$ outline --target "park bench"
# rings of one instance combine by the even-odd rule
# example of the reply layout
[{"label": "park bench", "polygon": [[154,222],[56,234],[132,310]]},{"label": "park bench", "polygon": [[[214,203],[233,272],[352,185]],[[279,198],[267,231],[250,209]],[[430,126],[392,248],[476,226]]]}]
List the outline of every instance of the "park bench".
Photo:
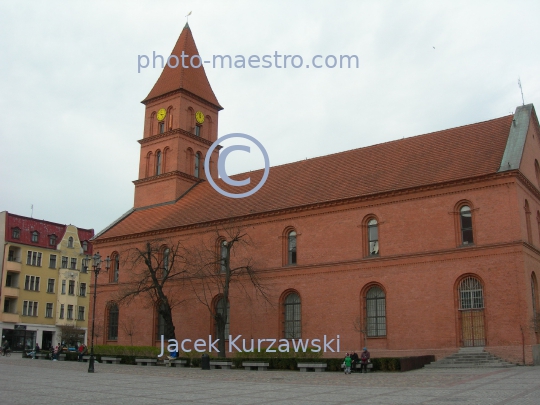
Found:
[{"label": "park bench", "polygon": [[58,355],[58,361],[65,361],[66,359],[66,354],[64,353],[62,353]]},{"label": "park bench", "polygon": [[109,357],[101,357],[101,359],[102,363],[107,364],[120,364],[121,358]]},{"label": "park bench", "polygon": [[137,365],[146,366],[156,366],[157,364],[157,359],[135,359],[135,361]]},{"label": "park bench", "polygon": [[323,372],[327,368],[327,364],[325,363],[298,363],[298,365],[297,365],[301,372],[305,372],[309,369],[314,369],[315,372]]},{"label": "park bench", "polygon": [[[89,355],[83,355],[82,360],[84,362],[90,361],[89,360],[91,356]],[[94,357],[95,359],[95,356]]]},{"label": "park bench", "polygon": [[173,359],[165,359],[164,362],[165,366],[170,367],[175,367],[178,365],[182,366],[186,366],[187,364],[187,360]]},{"label": "park bench", "polygon": [[48,359],[49,357],[48,353],[36,353],[35,357],[38,359]]},{"label": "park bench", "polygon": [[[351,365],[351,370],[361,370],[361,365],[362,364],[358,363],[354,365]],[[368,363],[367,366],[367,371],[371,371],[373,367],[373,363]],[[342,364],[341,367],[343,369],[346,367]]]},{"label": "park bench", "polygon": [[216,369],[216,367],[218,367],[222,369],[231,369],[232,363],[232,361],[210,361],[210,369]]},{"label": "park bench", "polygon": [[260,371],[266,371],[269,366],[269,363],[259,362],[251,362],[247,361],[249,362],[243,362],[242,365],[245,369],[246,370],[251,370],[256,369]]}]

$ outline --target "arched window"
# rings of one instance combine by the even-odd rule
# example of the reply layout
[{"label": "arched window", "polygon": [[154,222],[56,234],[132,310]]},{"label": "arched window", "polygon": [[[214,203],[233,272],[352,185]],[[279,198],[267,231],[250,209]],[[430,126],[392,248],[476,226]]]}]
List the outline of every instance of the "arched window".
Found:
[{"label": "arched window", "polygon": [[159,341],[160,340],[162,335],[165,335],[165,321],[163,316],[159,311],[159,303],[156,307],[156,326],[155,331],[156,329],[156,335],[155,340]]},{"label": "arched window", "polygon": [[157,175],[161,175],[162,157],[161,151],[157,151],[156,154],[156,167],[155,174]]},{"label": "arched window", "polygon": [[286,339],[301,339],[301,301],[299,296],[296,292],[288,294],[283,302],[283,337]]},{"label": "arched window", "polygon": [[192,107],[188,107],[187,110],[187,114],[186,118],[187,124],[187,130],[190,132],[192,132],[193,127],[194,129],[195,121],[195,112],[193,108]]},{"label": "arched window", "polygon": [[109,281],[112,282],[118,282],[119,274],[119,255],[117,252],[113,252],[111,256],[112,267]]},{"label": "arched window", "polygon": [[537,310],[537,303],[538,305],[537,299],[538,301],[537,292],[538,288],[536,276],[534,272],[531,275],[531,283],[532,303],[533,313],[536,314]]},{"label": "arched window", "polygon": [[39,233],[37,231],[33,231],[31,235],[31,241],[35,243],[37,243],[39,240]]},{"label": "arched window", "polygon": [[297,264],[297,233],[293,230],[288,233],[287,238],[287,264],[289,265],[293,265]]},{"label": "arched window", "polygon": [[167,115],[166,113],[167,121],[167,130],[172,130],[173,126],[173,116],[172,112],[173,108],[171,105],[167,110]]},{"label": "arched window", "polygon": [[68,248],[73,248],[73,244],[74,240],[73,237],[69,237],[68,240]]},{"label": "arched window", "polygon": [[117,340],[118,338],[119,309],[118,305],[114,303],[109,306],[108,311],[107,340]]},{"label": "arched window", "polygon": [[528,243],[532,244],[532,233],[530,217],[531,214],[528,201],[526,200],[525,199],[524,212],[525,210],[526,221],[527,235],[527,239]]},{"label": "arched window", "polygon": [[153,155],[152,152],[148,152],[147,156],[146,157],[145,176],[146,177],[147,177],[151,176],[150,169],[151,169],[152,155]]},{"label": "arched window", "polygon": [[167,277],[168,273],[169,273],[170,259],[170,250],[169,248],[165,248],[163,252],[163,278]]},{"label": "arched window", "polygon": [[82,244],[83,252],[87,252],[88,250],[88,243],[87,241],[83,241]]},{"label": "arched window", "polygon": [[461,238],[461,244],[466,245],[473,244],[474,239],[473,238],[473,234],[472,215],[470,207],[465,205],[460,208],[459,213],[460,220]]},{"label": "arched window", "polygon": [[156,120],[156,113],[157,112],[153,111],[150,117],[149,132],[149,136],[150,136],[154,135],[155,129],[155,125],[154,127]]},{"label": "arched window", "polygon": [[194,157],[194,176],[198,178],[200,177],[200,166],[201,156],[200,152],[197,152]]},{"label": "arched window", "polygon": [[384,291],[378,286],[373,286],[367,291],[365,304],[366,310],[366,315],[367,337],[377,337],[386,336],[386,299]]},{"label": "arched window", "polygon": [[208,114],[205,118],[205,123],[206,131],[205,129],[206,137],[209,140],[213,139],[212,138],[212,126],[213,126],[211,117]]},{"label": "arched window", "polygon": [[226,264],[227,256],[227,241],[223,240],[219,242],[219,257],[220,263],[219,267],[221,273],[226,273],[227,267],[227,262]]},{"label": "arched window", "polygon": [[379,256],[379,244],[378,227],[378,223],[376,219],[372,217],[367,223],[367,228],[368,250],[368,256]]},{"label": "arched window", "polygon": [[463,310],[472,309],[480,309],[484,308],[483,291],[482,285],[479,280],[473,277],[467,277],[460,282],[459,289],[459,309]]},{"label": "arched window", "polygon": [[166,173],[167,171],[167,157],[170,150],[170,148],[169,147],[165,147],[163,151],[162,158],[162,163],[161,167],[162,167],[161,171],[162,173]]},{"label": "arched window", "polygon": [[535,172],[537,184],[537,185],[540,189],[540,166],[538,162],[539,161],[535,159]]},{"label": "arched window", "polygon": [[225,337],[227,340],[230,333],[230,303],[227,303],[226,313],[225,310],[225,301],[222,296],[216,303],[214,310],[216,315],[214,320],[215,322],[215,330],[216,336],[218,336],[219,320],[225,320],[225,326],[224,324],[225,332]]}]

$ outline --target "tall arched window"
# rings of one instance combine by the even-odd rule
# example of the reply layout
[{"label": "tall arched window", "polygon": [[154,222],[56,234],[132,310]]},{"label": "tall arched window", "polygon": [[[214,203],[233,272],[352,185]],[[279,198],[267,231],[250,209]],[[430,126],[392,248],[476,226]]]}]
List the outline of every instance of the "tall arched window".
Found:
[{"label": "tall arched window", "polygon": [[159,303],[156,307],[156,325],[155,329],[156,331],[156,335],[155,340],[161,340],[161,336],[166,334],[165,333],[165,321],[163,316],[159,311]]},{"label": "tall arched window", "polygon": [[167,110],[167,115],[166,113],[167,121],[167,130],[172,130],[173,126],[173,116],[172,112],[173,108],[171,105]]},{"label": "tall arched window", "polygon": [[73,244],[74,240],[73,237],[69,237],[68,240],[68,248],[73,248]]},{"label": "tall arched window", "polygon": [[88,250],[88,243],[87,241],[83,241],[82,244],[83,252],[87,252]]},{"label": "tall arched window", "polygon": [[117,340],[118,338],[119,309],[118,305],[114,303],[109,306],[108,311],[107,340]]},{"label": "tall arched window", "polygon": [[225,332],[225,337],[228,338],[230,331],[230,303],[228,302],[226,306],[226,313],[225,310],[225,301],[222,296],[216,303],[215,310],[216,315],[214,320],[215,322],[215,332],[218,337],[218,319],[225,319],[225,326],[224,324]]},{"label": "tall arched window", "polygon": [[535,159],[535,172],[537,184],[537,185],[540,189],[540,166],[538,162],[539,161]]},{"label": "tall arched window", "polygon": [[197,152],[194,157],[194,176],[198,178],[200,177],[200,166],[201,154],[198,152]]},{"label": "tall arched window", "polygon": [[117,252],[113,252],[111,256],[112,267],[111,272],[109,276],[109,281],[112,282],[118,282],[119,274],[119,255]]},{"label": "tall arched window", "polygon": [[161,173],[162,165],[162,156],[161,151],[157,151],[156,154],[156,168],[155,173],[156,175],[160,175],[162,172]]},{"label": "tall arched window", "polygon": [[533,314],[536,314],[538,309],[537,304],[538,306],[538,301],[537,292],[538,288],[536,276],[534,272],[531,275],[531,284],[532,304]]},{"label": "tall arched window", "polygon": [[481,346],[485,346],[484,310],[484,305],[483,288],[481,282],[476,277],[468,276],[461,281],[458,286],[459,314],[461,325],[462,339],[462,345],[466,347]]},{"label": "tall arched window", "polygon": [[290,231],[287,236],[287,264],[289,265],[293,265],[297,264],[297,233],[294,231]]},{"label": "tall arched window", "polygon": [[156,116],[156,112],[155,111],[151,114],[150,118],[149,129],[149,136],[150,136],[154,135],[155,129]]},{"label": "tall arched window", "polygon": [[525,210],[526,221],[527,235],[527,239],[528,243],[532,244],[532,233],[530,217],[531,214],[528,201],[526,200],[525,199],[524,212]]},{"label": "tall arched window", "polygon": [[460,218],[461,240],[461,245],[466,245],[473,244],[474,239],[473,238],[473,234],[472,215],[470,207],[465,205],[460,208],[459,213]]},{"label": "tall arched window", "polygon": [[170,250],[169,248],[165,248],[163,252],[163,278],[167,277],[168,273],[169,273],[170,259]]},{"label": "tall arched window", "polygon": [[145,173],[145,177],[147,177],[151,176],[150,169],[151,171],[152,154],[153,156],[152,152],[148,152],[147,156],[146,157]]},{"label": "tall arched window", "polygon": [[295,293],[288,294],[283,302],[283,337],[286,339],[301,339],[301,303],[299,295]]},{"label": "tall arched window", "polygon": [[384,291],[378,286],[373,286],[367,291],[365,304],[366,310],[366,315],[367,337],[379,337],[386,336],[386,299]]},{"label": "tall arched window", "polygon": [[367,229],[368,247],[369,256],[379,256],[379,243],[378,228],[378,224],[377,219],[373,218],[368,221],[367,225]]},{"label": "tall arched window", "polygon": [[227,262],[226,264],[227,256],[227,241],[223,240],[219,242],[219,258],[220,262],[219,266],[221,274],[222,273],[226,273],[227,267]]}]

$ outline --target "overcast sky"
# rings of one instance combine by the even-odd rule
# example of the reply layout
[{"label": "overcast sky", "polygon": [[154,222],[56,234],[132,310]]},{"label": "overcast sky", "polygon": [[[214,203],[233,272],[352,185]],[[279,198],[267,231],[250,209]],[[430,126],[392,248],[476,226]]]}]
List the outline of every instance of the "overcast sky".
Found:
[{"label": "overcast sky", "polygon": [[[32,203],[35,218],[100,230],[133,206],[133,180],[137,179],[144,115],[143,101],[161,72],[151,68],[137,72],[137,55],[169,55],[185,23],[185,15],[192,11],[189,23],[203,60],[215,54],[248,55],[282,54],[301,55],[306,63],[313,55],[358,55],[360,68],[238,69],[205,68],[222,110],[219,116],[219,137],[235,131],[254,135],[267,149],[272,166],[495,118],[513,113],[522,100],[517,81],[520,76],[526,103],[540,104],[539,1],[304,1],[107,1],[4,1],[0,3],[0,183],[0,209],[30,217]],[[261,161],[230,158],[226,162],[231,174],[263,167]]]}]

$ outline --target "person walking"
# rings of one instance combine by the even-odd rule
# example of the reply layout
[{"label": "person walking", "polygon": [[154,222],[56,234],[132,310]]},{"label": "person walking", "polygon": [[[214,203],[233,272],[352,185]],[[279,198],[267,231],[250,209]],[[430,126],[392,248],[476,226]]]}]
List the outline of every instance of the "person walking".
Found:
[{"label": "person walking", "polygon": [[364,347],[360,357],[361,371],[363,373],[367,373],[367,366],[369,362],[370,364],[370,354],[366,347]]},{"label": "person walking", "polygon": [[83,359],[83,357],[85,350],[85,346],[86,345],[82,344],[78,347],[78,360],[80,363]]},{"label": "person walking", "polygon": [[351,358],[349,354],[350,353],[347,353],[344,361],[345,367],[345,374],[351,374]]},{"label": "person walking", "polygon": [[2,354],[4,357],[9,349],[9,343],[5,337],[6,336],[2,336],[4,339],[2,345]]}]

